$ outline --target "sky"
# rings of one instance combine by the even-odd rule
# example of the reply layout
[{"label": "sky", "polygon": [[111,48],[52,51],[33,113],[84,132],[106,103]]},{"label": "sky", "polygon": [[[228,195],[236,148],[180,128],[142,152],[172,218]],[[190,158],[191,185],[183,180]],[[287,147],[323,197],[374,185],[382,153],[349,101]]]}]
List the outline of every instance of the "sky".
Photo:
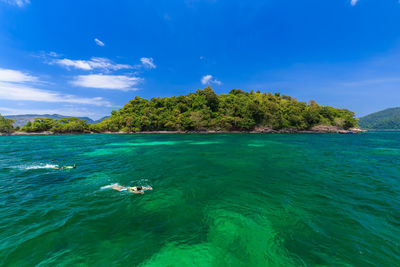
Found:
[{"label": "sky", "polygon": [[143,0],[139,1],[123,0],[116,1],[90,0],[81,1],[69,0],[0,0],[0,113],[4,115],[25,114],[57,114],[75,116],[86,116],[96,119],[109,115],[112,110],[117,110],[135,96],[146,98],[183,95],[210,85],[217,94],[227,93],[234,88],[286,94],[303,101],[316,100],[319,104],[350,109],[359,117],[387,108],[400,106],[400,0],[266,0],[262,1],[216,0]]}]

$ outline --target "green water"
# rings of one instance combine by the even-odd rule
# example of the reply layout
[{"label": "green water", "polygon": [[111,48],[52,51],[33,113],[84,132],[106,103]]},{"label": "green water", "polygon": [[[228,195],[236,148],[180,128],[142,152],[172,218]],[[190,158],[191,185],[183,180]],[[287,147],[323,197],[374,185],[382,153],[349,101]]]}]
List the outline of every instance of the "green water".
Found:
[{"label": "green water", "polygon": [[[319,134],[138,135],[0,136],[0,266],[68,266],[72,265],[111,266],[358,266],[398,266],[400,257],[400,134],[384,132],[353,135]],[[142,195],[120,192],[103,187],[116,183],[126,186],[151,185],[155,189]],[[76,163],[78,167],[72,170],[54,170],[46,168],[51,165],[66,165]]]}]

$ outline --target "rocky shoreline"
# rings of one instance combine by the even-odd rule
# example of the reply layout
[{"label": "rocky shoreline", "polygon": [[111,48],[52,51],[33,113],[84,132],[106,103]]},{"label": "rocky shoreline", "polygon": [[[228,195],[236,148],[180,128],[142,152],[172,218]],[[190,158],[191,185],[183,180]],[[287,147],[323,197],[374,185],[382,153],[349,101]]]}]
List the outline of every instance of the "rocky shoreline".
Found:
[{"label": "rocky shoreline", "polygon": [[149,131],[127,132],[121,132],[123,131],[115,132],[93,132],[83,133],[79,132],[75,133],[56,133],[47,131],[43,132],[22,132],[4,133],[0,133],[0,136],[15,136],[38,135],[65,135],[88,134],[213,134],[248,133],[252,133],[256,134],[263,133],[306,133],[310,134],[321,133],[337,133],[344,134],[351,133],[355,133],[368,132],[359,128],[351,128],[347,130],[333,126],[325,126],[321,125],[319,126],[315,126],[309,130],[301,130],[289,129],[275,130],[271,128],[267,128],[259,127],[251,131],[236,131],[214,130],[209,130],[187,131]]}]

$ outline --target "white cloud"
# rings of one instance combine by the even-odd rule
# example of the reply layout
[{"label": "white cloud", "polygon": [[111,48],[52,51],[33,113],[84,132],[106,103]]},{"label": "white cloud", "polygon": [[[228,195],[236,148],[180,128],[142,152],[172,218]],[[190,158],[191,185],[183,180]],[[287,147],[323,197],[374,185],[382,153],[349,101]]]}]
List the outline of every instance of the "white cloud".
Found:
[{"label": "white cloud", "polygon": [[55,103],[65,103],[84,104],[100,106],[111,106],[109,102],[100,97],[90,98],[80,97],[72,95],[59,93],[59,92],[44,90],[35,88],[28,85],[16,83],[6,82],[0,82],[0,99],[19,101],[33,101]]},{"label": "white cloud", "polygon": [[212,83],[219,85],[223,84],[222,83],[221,81],[215,79],[215,80],[212,81]]},{"label": "white cloud", "polygon": [[216,79],[215,78],[214,80],[212,75],[206,75],[202,77],[201,82],[204,85],[209,84],[213,84],[211,83],[215,84],[220,85],[222,84],[222,82]]},{"label": "white cloud", "polygon": [[48,53],[49,56],[54,57],[61,57],[62,55],[52,51]]},{"label": "white cloud", "polygon": [[144,57],[140,58],[141,64],[132,65],[126,64],[116,64],[111,60],[107,58],[97,57],[93,57],[89,60],[82,60],[80,59],[76,60],[65,58],[60,59],[60,58],[55,59],[55,57],[59,57],[62,56],[54,52],[47,53],[54,59],[46,60],[48,64],[53,65],[58,65],[67,69],[71,69],[71,68],[83,70],[94,70],[98,69],[109,72],[110,71],[115,71],[123,69],[142,69],[140,68],[152,69],[156,68],[153,58],[148,58]]},{"label": "white cloud", "polygon": [[37,77],[27,74],[17,70],[5,69],[0,68],[0,99],[8,100],[23,101],[53,102],[58,103],[66,103],[85,104],[101,106],[105,105],[110,106],[109,102],[104,100],[100,97],[91,98],[87,98],[51,91],[35,88],[35,84],[40,82]]},{"label": "white cloud", "polygon": [[356,5],[359,0],[351,0],[351,5],[354,6]]},{"label": "white cloud", "polygon": [[150,58],[142,57],[140,60],[144,67],[150,69],[156,68],[156,64],[155,66],[153,58]]},{"label": "white cloud", "polygon": [[56,59],[50,62],[50,64],[56,64],[66,68],[74,68],[84,70],[89,70],[100,69],[108,71],[113,70],[130,69],[134,68],[133,66],[126,64],[117,64],[106,58],[94,57],[89,60],[73,60],[65,58],[63,59]]},{"label": "white cloud", "polygon": [[55,60],[52,62],[61,66],[69,68],[69,67],[73,67],[79,69],[88,70],[92,70],[92,68],[88,61],[84,60],[72,60],[64,58],[64,59]]},{"label": "white cloud", "polygon": [[82,75],[76,76],[74,80],[70,83],[76,86],[102,89],[119,90],[124,91],[137,90],[137,88],[133,88],[133,86],[137,85],[142,79],[138,77],[132,77],[124,75],[112,75],[94,74],[92,75]]},{"label": "white cloud", "polygon": [[94,39],[94,40],[97,45],[102,47],[106,45],[105,44],[97,38]]},{"label": "white cloud", "polygon": [[0,82],[34,82],[38,81],[37,77],[35,77],[17,70],[5,69],[0,68]]},{"label": "white cloud", "polygon": [[202,77],[201,82],[203,84],[208,84],[212,78],[212,75],[206,75]]},{"label": "white cloud", "polygon": [[22,7],[30,3],[30,0],[3,0],[3,2],[5,2],[9,4],[19,6],[17,7]]}]

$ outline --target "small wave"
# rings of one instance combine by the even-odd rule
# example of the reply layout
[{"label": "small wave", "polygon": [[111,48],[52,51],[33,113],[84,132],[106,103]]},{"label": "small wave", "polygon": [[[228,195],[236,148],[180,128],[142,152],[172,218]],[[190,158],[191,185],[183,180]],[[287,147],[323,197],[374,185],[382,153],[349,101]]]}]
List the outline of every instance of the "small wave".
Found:
[{"label": "small wave", "polygon": [[205,145],[214,144],[218,144],[222,142],[216,141],[199,141],[197,142],[191,142],[188,144],[195,145]]},{"label": "small wave", "polygon": [[251,144],[253,143],[247,145],[250,147],[263,147],[266,145],[262,144]]},{"label": "small wave", "polygon": [[36,165],[23,167],[27,170],[34,169],[47,169],[56,167],[60,167],[58,165],[50,164],[46,164],[44,165]]},{"label": "small wave", "polygon": [[152,187],[152,185],[150,183],[149,179],[140,179],[132,181],[129,183],[132,184],[134,186],[140,186],[147,187],[151,186]]},{"label": "small wave", "polygon": [[117,183],[113,183],[115,184],[112,184],[101,187],[101,191],[102,190],[110,188],[115,185],[120,185]]}]

